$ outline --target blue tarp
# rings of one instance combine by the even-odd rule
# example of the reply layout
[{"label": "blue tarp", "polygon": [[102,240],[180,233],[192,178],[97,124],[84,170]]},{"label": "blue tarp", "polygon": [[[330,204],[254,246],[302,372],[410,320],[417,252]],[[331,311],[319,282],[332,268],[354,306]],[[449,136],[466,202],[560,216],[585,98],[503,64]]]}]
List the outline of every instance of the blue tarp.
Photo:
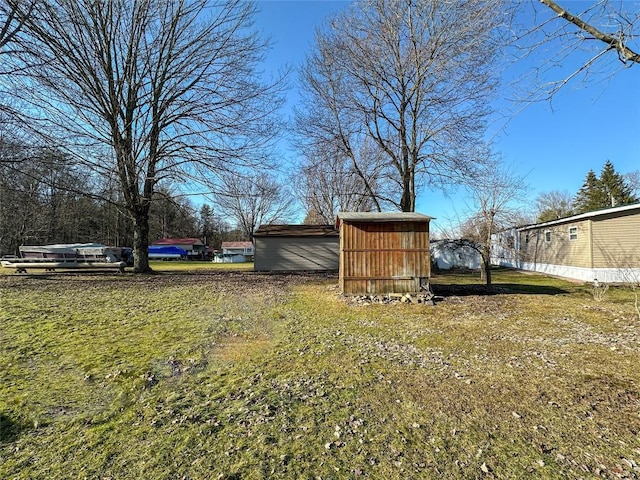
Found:
[{"label": "blue tarp", "polygon": [[175,255],[183,256],[187,256],[187,251],[183,249],[176,246],[150,246],[148,251],[150,255],[164,255],[177,256]]}]

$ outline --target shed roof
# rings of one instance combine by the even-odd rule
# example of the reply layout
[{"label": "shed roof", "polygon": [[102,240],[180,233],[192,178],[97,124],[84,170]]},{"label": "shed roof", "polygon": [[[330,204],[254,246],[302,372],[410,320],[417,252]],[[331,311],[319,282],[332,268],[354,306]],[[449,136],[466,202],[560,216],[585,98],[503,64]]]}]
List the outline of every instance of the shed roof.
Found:
[{"label": "shed roof", "polygon": [[221,247],[224,248],[249,248],[253,247],[253,243],[248,241],[230,241],[226,242],[222,242]]},{"label": "shed roof", "polygon": [[153,242],[152,245],[204,245],[200,239],[196,238],[163,238]]},{"label": "shed roof", "polygon": [[341,223],[345,222],[352,223],[375,223],[398,222],[427,222],[433,219],[433,217],[414,212],[341,212],[337,214],[336,227],[339,227]]},{"label": "shed roof", "polygon": [[319,236],[326,237],[339,235],[339,231],[332,225],[288,225],[270,224],[268,225],[262,225],[254,232],[254,237],[310,237]]}]

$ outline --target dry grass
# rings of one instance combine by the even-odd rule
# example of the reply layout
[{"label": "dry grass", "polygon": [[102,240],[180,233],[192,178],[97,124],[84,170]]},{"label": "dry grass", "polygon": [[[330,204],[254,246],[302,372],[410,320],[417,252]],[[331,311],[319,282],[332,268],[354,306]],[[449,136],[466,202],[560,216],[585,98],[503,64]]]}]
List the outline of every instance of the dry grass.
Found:
[{"label": "dry grass", "polygon": [[124,275],[0,276],[0,352],[1,478],[10,478],[474,478],[635,478],[640,476],[640,390],[640,328],[628,291],[612,288],[602,302],[594,302],[589,288],[555,279],[497,271],[497,295],[481,295],[475,277],[447,275],[434,279],[434,289],[444,297],[435,307],[405,304],[353,306],[336,295],[335,278],[318,276],[273,276],[235,272],[170,273],[146,277]]},{"label": "dry grass", "polygon": [[253,262],[237,263],[214,263],[210,261],[151,261],[150,265],[155,272],[180,272],[219,271],[253,271]]}]

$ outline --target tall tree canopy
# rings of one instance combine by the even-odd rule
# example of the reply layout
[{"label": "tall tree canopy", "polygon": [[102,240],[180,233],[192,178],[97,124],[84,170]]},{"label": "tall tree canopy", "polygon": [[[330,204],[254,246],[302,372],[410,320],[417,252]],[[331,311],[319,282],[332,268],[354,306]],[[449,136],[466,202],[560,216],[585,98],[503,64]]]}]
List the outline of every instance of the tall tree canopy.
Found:
[{"label": "tall tree canopy", "polygon": [[255,153],[274,132],[269,116],[278,106],[274,90],[258,81],[255,69],[266,45],[251,29],[254,4],[238,0],[209,2],[205,0],[46,0],[35,2],[32,12],[28,3],[10,0],[21,12],[24,24],[16,37],[20,45],[21,89],[23,101],[30,106],[31,123],[38,132],[58,141],[60,145],[74,145],[68,149],[88,170],[107,176],[116,172],[126,209],[134,222],[135,271],[149,271],[147,251],[149,240],[149,209],[158,183],[165,179],[176,181],[210,181],[215,172],[253,162]]},{"label": "tall tree canopy", "polygon": [[[366,139],[370,139],[384,157],[384,170],[376,169],[382,178],[392,182],[398,195],[390,201],[401,211],[414,211],[416,202],[416,193],[423,182],[438,184],[466,176],[473,171],[472,158],[480,158],[469,151],[480,142],[489,110],[488,100],[496,86],[493,69],[498,45],[494,37],[501,20],[498,3],[475,0],[448,1],[444,0],[372,0],[355,2],[349,9],[338,15],[323,29],[317,32],[315,48],[301,72],[302,85],[305,91],[304,104],[298,115],[299,132],[307,143],[319,147],[339,145],[342,155],[351,160],[354,171],[359,172],[367,188],[371,179],[360,167],[362,160],[360,153]],[[375,196],[373,189],[369,187],[368,194]]]}]

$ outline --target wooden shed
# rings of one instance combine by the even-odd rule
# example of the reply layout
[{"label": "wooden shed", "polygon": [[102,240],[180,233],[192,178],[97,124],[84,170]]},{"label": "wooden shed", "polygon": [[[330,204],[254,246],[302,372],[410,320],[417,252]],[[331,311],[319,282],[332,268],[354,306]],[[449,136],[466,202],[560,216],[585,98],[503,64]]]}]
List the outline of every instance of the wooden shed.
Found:
[{"label": "wooden shed", "polygon": [[337,271],[339,266],[339,232],[333,225],[262,225],[254,233],[255,254],[254,259],[254,270],[259,271]]},{"label": "wooden shed", "polygon": [[342,294],[418,293],[428,289],[430,270],[429,222],[432,217],[416,213],[338,213],[336,225],[340,232],[340,255],[339,284]]}]

